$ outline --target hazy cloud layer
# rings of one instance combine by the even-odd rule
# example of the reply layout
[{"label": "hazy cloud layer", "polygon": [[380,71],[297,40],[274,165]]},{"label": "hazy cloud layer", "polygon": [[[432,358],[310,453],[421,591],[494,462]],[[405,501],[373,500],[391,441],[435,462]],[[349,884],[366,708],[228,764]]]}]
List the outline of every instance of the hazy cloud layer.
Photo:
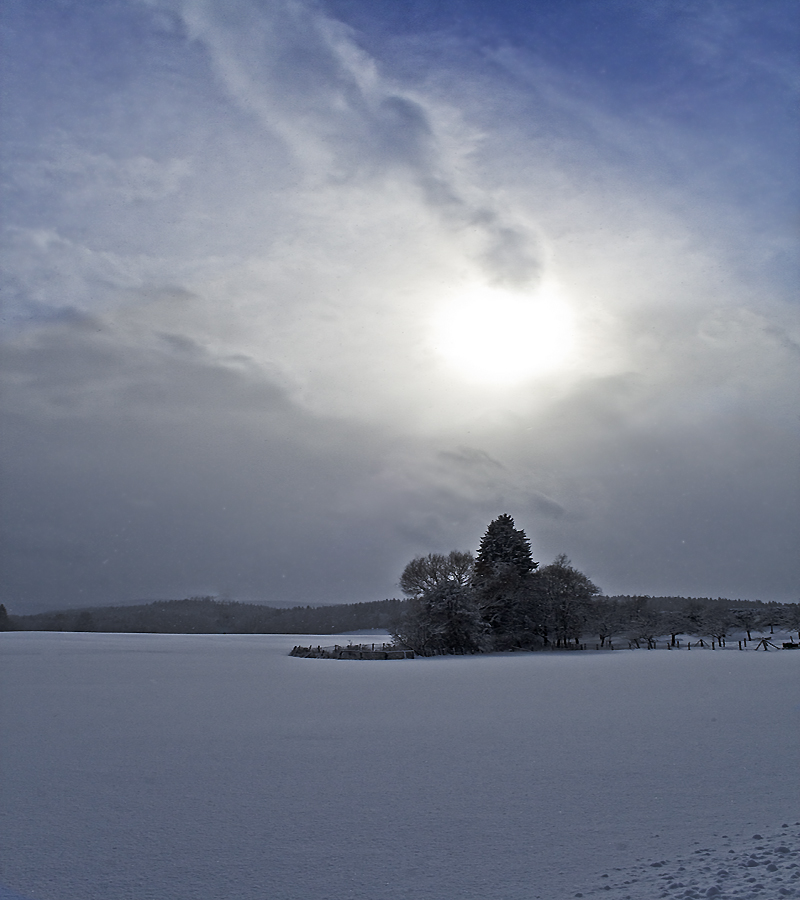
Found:
[{"label": "hazy cloud layer", "polygon": [[[799,25],[789,3],[656,5],[585,3],[583,17],[554,3],[520,13],[471,3],[430,9],[411,2],[383,11],[359,2],[212,2],[36,3],[12,0],[6,12],[3,252],[3,601],[13,611],[213,592],[237,598],[311,603],[377,599],[394,594],[402,566],[413,554],[475,547],[490,518],[509,511],[530,536],[538,559],[564,551],[608,592],[707,594],[797,600],[800,331],[797,306],[797,65],[792,49]],[[476,289],[531,296],[554,285],[575,319],[575,351],[555,370],[500,385],[462,377],[438,353],[432,324],[438,311]],[[530,353],[544,352],[543,339],[531,335]]]}]

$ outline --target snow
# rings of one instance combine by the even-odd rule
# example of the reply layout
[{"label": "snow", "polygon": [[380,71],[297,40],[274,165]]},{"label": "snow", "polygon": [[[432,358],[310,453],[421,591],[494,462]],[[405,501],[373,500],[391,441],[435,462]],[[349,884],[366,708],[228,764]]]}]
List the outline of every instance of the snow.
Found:
[{"label": "snow", "polygon": [[135,900],[391,898],[526,900],[598,896],[647,900],[657,897],[800,897],[799,651],[679,650],[513,654],[376,662],[299,659],[286,655],[295,643],[331,643],[330,636],[5,633],[0,636],[2,707],[0,794],[0,900],[18,895],[35,900]]}]

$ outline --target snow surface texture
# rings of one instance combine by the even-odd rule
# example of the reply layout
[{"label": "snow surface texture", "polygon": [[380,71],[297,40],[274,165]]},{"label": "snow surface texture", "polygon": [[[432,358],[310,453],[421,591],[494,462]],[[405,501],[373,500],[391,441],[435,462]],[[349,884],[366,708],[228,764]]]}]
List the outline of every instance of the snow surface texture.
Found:
[{"label": "snow surface texture", "polygon": [[13,633],[0,635],[2,726],[0,733],[0,882],[32,900],[318,900],[322,898],[536,900],[601,896],[615,898],[798,897],[800,652],[712,650],[535,653],[372,662],[299,659],[286,655],[295,643],[330,643],[330,636],[204,636]]},{"label": "snow surface texture", "polygon": [[792,825],[785,822],[775,834],[753,834],[748,841],[740,835],[714,835],[713,846],[694,849],[690,855],[672,860],[663,859],[626,868],[614,867],[610,873],[602,873],[596,887],[575,893],[574,897],[598,896],[626,900],[650,900],[654,898],[672,898],[676,900],[694,900],[698,898],[764,898],[800,897],[800,821]]}]

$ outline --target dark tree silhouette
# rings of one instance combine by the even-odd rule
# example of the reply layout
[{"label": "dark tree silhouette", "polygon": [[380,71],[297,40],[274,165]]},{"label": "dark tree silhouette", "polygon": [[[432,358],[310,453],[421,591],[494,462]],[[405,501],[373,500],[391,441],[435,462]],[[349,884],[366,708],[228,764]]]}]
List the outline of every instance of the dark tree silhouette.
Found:
[{"label": "dark tree silhouette", "polygon": [[557,645],[566,645],[571,639],[578,643],[591,615],[591,600],[601,592],[585,575],[574,568],[565,554],[560,554],[554,562],[544,568],[534,576],[536,580],[541,581],[542,591],[547,601],[546,605],[549,622],[555,634]]},{"label": "dark tree silhouette", "polygon": [[769,627],[771,636],[773,634],[775,625],[780,625],[781,621],[781,609],[778,603],[774,601],[769,601],[763,605],[761,618],[762,632],[765,627]]},{"label": "dark tree silhouette", "polygon": [[471,590],[453,582],[445,582],[431,588],[409,601],[406,614],[400,619],[392,630],[393,636],[407,647],[423,654],[430,652],[455,653],[472,653],[487,649],[486,629]]},{"label": "dark tree silhouette", "polygon": [[726,637],[736,623],[727,601],[721,599],[708,603],[703,612],[702,622],[704,633],[710,635],[720,646],[724,646]]},{"label": "dark tree silhouette", "polygon": [[503,574],[509,569],[513,569],[519,576],[523,576],[538,568],[538,563],[533,561],[531,551],[530,543],[524,531],[516,528],[513,518],[507,514],[503,514],[491,522],[481,541],[474,569],[474,581],[478,584]]},{"label": "dark tree silhouette", "polygon": [[798,641],[800,641],[800,603],[787,604],[783,611],[782,624],[790,633],[797,632],[798,636]]},{"label": "dark tree silhouette", "polygon": [[450,583],[465,587],[469,585],[472,577],[474,562],[473,554],[469,552],[452,551],[446,556],[439,554],[429,554],[423,557],[416,557],[407,564],[400,578],[400,586],[404,594],[411,597],[418,596],[426,591],[443,584]]},{"label": "dark tree silhouette", "polygon": [[758,610],[752,607],[745,607],[732,610],[732,615],[737,625],[747,633],[747,640],[752,640],[751,632],[758,626],[759,619]]},{"label": "dark tree silhouette", "polygon": [[622,631],[627,623],[626,610],[618,600],[604,597],[599,597],[594,600],[589,609],[587,627],[599,636],[600,642],[600,647],[604,647],[606,640],[610,641],[614,636]]},{"label": "dark tree silhouette", "polygon": [[532,559],[530,543],[524,531],[516,528],[513,518],[506,513],[491,522],[481,541],[475,564],[472,582],[482,616],[490,632],[495,650],[521,649],[529,646],[538,624],[531,619],[538,618],[539,595],[531,583],[531,575],[539,565]]},{"label": "dark tree silhouette", "polygon": [[685,602],[681,610],[682,615],[684,619],[684,632],[688,634],[693,634],[700,635],[704,634],[704,624],[703,619],[706,601],[695,598],[689,598]]},{"label": "dark tree silhouette", "polygon": [[97,607],[91,609],[90,619],[85,618],[89,610],[75,610],[9,617],[13,630],[43,630],[54,631],[83,630],[91,623],[93,630],[101,632],[172,633],[275,633],[328,634],[374,628],[386,629],[402,610],[406,601],[394,599],[373,602],[312,607],[276,608],[264,605],[215,600],[211,597],[191,597],[183,600],[163,601],[124,607]]},{"label": "dark tree silhouette", "polygon": [[640,648],[640,641],[645,641],[648,649],[655,647],[656,638],[663,632],[664,628],[662,614],[657,610],[649,608],[643,604],[634,614],[628,625],[628,636],[630,641]]}]

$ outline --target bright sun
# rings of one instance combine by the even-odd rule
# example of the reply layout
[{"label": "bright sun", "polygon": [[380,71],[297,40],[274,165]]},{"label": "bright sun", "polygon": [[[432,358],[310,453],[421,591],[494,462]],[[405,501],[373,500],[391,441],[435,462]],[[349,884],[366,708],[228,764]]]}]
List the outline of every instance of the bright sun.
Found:
[{"label": "bright sun", "polygon": [[551,372],[565,365],[573,354],[575,343],[575,327],[571,310],[559,297],[554,287],[545,285],[528,295],[493,286],[478,286],[464,290],[442,305],[434,316],[432,337],[435,350],[447,364],[468,380],[487,384],[508,385]]}]

